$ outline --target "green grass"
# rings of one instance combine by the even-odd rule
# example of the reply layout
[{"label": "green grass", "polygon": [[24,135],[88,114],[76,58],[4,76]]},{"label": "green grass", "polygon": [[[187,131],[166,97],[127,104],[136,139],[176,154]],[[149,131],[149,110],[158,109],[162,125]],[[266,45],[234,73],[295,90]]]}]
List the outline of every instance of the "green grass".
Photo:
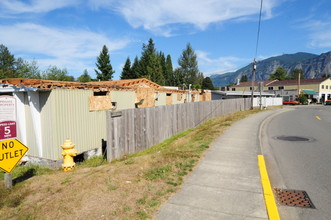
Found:
[{"label": "green grass", "polygon": [[[28,178],[33,176],[37,176],[51,173],[54,172],[50,169],[45,167],[43,167],[39,165],[35,165],[31,164],[31,165],[24,166],[22,165],[16,166],[13,170],[11,174],[13,179],[18,178],[24,178],[24,177]],[[0,172],[0,180],[4,180],[4,172]]]},{"label": "green grass", "polygon": [[99,156],[94,156],[87,160],[85,160],[78,165],[80,167],[96,167],[98,166],[107,164],[107,160],[102,158],[104,157],[101,155]]},{"label": "green grass", "polygon": [[108,189],[112,191],[112,190],[116,190],[118,187],[112,184],[108,184]]},{"label": "green grass", "polygon": [[66,184],[71,182],[71,179],[69,178],[64,179],[61,183],[63,184]]},{"label": "green grass", "polygon": [[170,172],[172,169],[171,165],[167,165],[162,167],[157,167],[149,170],[145,175],[146,179],[150,180],[154,180],[167,177]]}]

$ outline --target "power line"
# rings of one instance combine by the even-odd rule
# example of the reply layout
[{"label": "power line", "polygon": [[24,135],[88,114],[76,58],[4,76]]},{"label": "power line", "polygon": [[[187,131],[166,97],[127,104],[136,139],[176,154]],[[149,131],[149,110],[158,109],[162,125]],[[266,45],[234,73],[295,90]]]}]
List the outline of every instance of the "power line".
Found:
[{"label": "power line", "polygon": [[257,36],[256,47],[255,54],[254,58],[256,58],[258,49],[259,40],[260,30],[261,22],[262,12],[263,0],[261,0],[260,8],[259,19],[258,27]]},{"label": "power line", "polygon": [[253,66],[252,74],[251,87],[252,88],[251,93],[251,109],[253,109],[254,92],[254,86],[256,66],[256,59],[258,48],[259,40],[260,30],[261,22],[262,12],[263,0],[261,0],[260,9],[259,19],[257,35],[256,47],[254,59]]}]

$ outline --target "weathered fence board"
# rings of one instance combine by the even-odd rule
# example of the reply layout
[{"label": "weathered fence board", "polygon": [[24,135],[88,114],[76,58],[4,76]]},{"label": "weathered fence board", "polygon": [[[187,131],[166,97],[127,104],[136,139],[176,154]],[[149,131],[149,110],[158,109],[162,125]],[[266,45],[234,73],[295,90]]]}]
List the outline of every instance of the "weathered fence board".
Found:
[{"label": "weathered fence board", "polygon": [[240,99],[222,100],[180,104],[138,109],[121,110],[121,116],[116,116],[112,117],[112,112],[107,112],[107,159],[110,161],[114,159],[119,158],[125,155],[141,151],[161,142],[170,137],[178,133],[197,126],[202,123],[216,117],[239,111],[246,110],[251,107],[250,98],[246,99]]}]

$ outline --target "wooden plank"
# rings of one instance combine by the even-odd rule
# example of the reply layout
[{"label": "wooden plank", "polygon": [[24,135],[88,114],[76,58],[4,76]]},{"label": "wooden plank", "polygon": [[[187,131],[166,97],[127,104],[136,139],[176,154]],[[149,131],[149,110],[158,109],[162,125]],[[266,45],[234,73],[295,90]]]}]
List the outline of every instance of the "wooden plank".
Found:
[{"label": "wooden plank", "polygon": [[110,112],[106,112],[106,128],[107,144],[107,161],[111,161],[112,159],[111,147],[112,137],[111,133],[112,129],[111,125],[110,127],[111,122],[110,117]]},{"label": "wooden plank", "polygon": [[143,108],[145,109],[142,109],[142,120],[141,118],[142,122],[141,126],[142,132],[141,130],[142,136],[142,146],[143,150],[147,149],[149,146],[147,144],[147,136],[146,129],[147,131],[146,122],[146,112],[147,108]]},{"label": "wooden plank", "polygon": [[119,142],[118,137],[118,124],[116,119],[118,118],[113,118],[113,126],[114,130],[113,128],[114,133],[112,134],[114,134],[113,138],[114,142],[113,140],[113,145],[114,157],[117,158],[119,157],[119,151],[118,147],[119,149],[118,142]]},{"label": "wooden plank", "polygon": [[135,115],[135,111],[133,109],[131,109],[129,110],[128,111],[129,118],[128,116],[129,125],[128,134],[130,138],[129,141],[130,144],[129,149],[130,154],[135,153],[135,133],[134,135],[135,127],[134,121]]}]

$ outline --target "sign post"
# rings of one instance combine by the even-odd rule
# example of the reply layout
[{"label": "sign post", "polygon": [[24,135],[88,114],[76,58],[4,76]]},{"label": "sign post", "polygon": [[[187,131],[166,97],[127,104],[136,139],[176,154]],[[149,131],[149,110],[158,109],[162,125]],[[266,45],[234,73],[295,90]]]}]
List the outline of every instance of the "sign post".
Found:
[{"label": "sign post", "polygon": [[5,185],[6,188],[12,188],[13,184],[12,178],[12,174],[10,173],[5,173],[4,177]]},{"label": "sign post", "polygon": [[17,135],[16,118],[16,99],[11,96],[0,96],[0,169],[5,172],[5,185],[7,188],[11,188],[13,184],[12,181],[12,177],[11,172],[28,150],[26,146],[16,139]]}]

